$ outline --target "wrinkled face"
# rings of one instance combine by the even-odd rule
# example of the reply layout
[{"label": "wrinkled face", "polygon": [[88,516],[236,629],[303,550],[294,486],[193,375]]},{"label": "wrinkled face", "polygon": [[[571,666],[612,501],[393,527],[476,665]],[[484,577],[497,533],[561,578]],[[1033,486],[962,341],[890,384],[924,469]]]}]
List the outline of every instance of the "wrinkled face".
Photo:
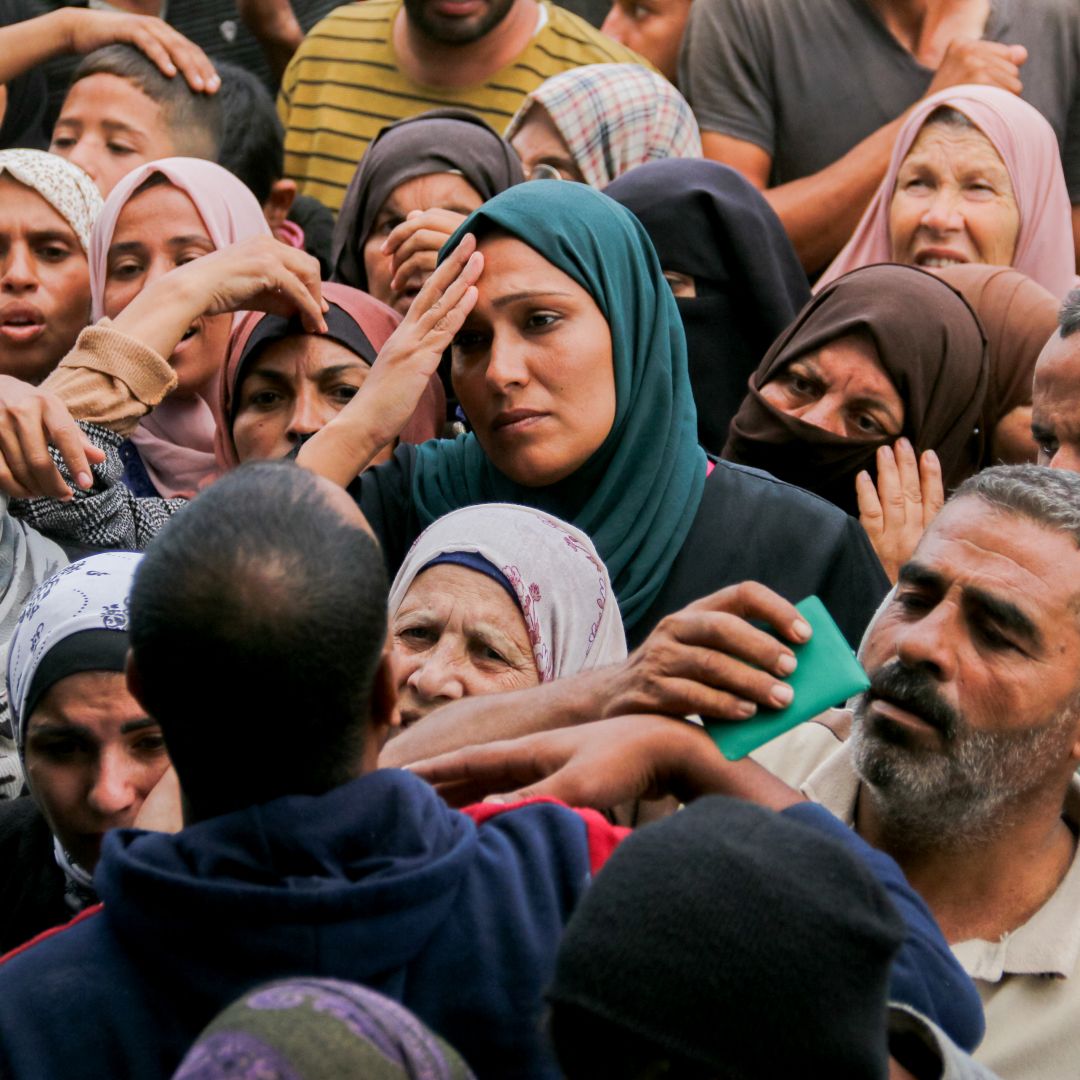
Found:
[{"label": "wrinkled face", "polygon": [[603,32],[636,52],[652,63],[669,81],[676,84],[679,52],[690,8],[690,0],[615,0],[601,27]]},{"label": "wrinkled face", "polygon": [[976,129],[958,128],[942,124],[925,125],[901,166],[889,211],[889,228],[894,262],[930,268],[967,263],[1010,266],[1015,252],[1021,218],[1010,177],[1000,156],[986,137]]},{"label": "wrinkled face", "polygon": [[545,108],[539,104],[532,104],[524,120],[511,140],[511,146],[520,158],[526,179],[532,179],[537,166],[544,165],[554,169],[562,179],[585,183],[585,179],[569,147]]},{"label": "wrinkled face", "polygon": [[[216,250],[207,229],[194,203],[186,193],[170,184],[158,184],[132,197],[121,211],[108,253],[104,304],[105,314],[113,319],[144,288],[169,271]],[[177,396],[190,396],[201,391],[206,393],[224,359],[232,323],[232,314],[201,316],[195,320],[169,359],[178,377]]]},{"label": "wrinkled face", "polygon": [[484,37],[502,22],[513,6],[515,0],[406,0],[404,7],[410,23],[432,41],[447,45],[468,45]]},{"label": "wrinkled face", "polygon": [[1076,608],[1080,553],[1071,538],[1021,517],[998,511],[973,495],[949,503],[926,532],[911,561],[901,570],[897,593],[872,628],[862,659],[873,683],[857,708],[853,748],[857,771],[876,791],[889,816],[912,835],[940,840],[952,830],[972,838],[995,823],[1008,805],[1035,789],[1060,784],[1062,792],[1075,765],[1080,724],[1080,626]]},{"label": "wrinkled face", "polygon": [[88,261],[77,237],[65,219],[37,192],[5,175],[0,177],[0,373],[36,383],[42,380],[72,347],[80,331],[90,320],[90,287]]},{"label": "wrinkled face", "polygon": [[494,236],[479,244],[486,263],[478,284],[479,299],[452,347],[452,384],[482,448],[500,471],[517,483],[535,488],[552,484],[574,473],[599,449],[613,426],[616,404],[611,337],[607,321],[588,292],[526,244],[509,236]]},{"label": "wrinkled face", "polygon": [[[233,437],[240,462],[286,457],[302,438],[321,430],[356,393],[370,372],[368,365],[342,344],[313,335],[298,335],[270,343],[247,365],[236,395],[237,403],[233,428]],[[389,448],[375,460],[384,460],[390,453]]]},{"label": "wrinkled face", "polygon": [[371,232],[363,245],[363,257],[369,294],[404,315],[427,277],[414,273],[398,292],[390,288],[393,275],[392,257],[382,253],[381,248],[392,230],[407,219],[408,213],[433,209],[446,209],[462,215],[468,215],[483,203],[481,196],[463,176],[450,173],[437,173],[414,178],[398,186],[386,200],[376,216]]},{"label": "wrinkled face", "polygon": [[903,426],[904,406],[896,388],[880,364],[876,349],[871,341],[858,334],[840,339],[795,360],[760,389],[761,395],[778,410],[834,434],[850,438],[869,439],[899,436]]},{"label": "wrinkled face", "polygon": [[1032,434],[1038,448],[1038,464],[1080,473],[1080,334],[1075,333],[1066,338],[1055,332],[1043,350],[1036,365],[1033,389]]},{"label": "wrinkled face", "polygon": [[107,196],[120,179],[140,164],[176,155],[176,144],[160,106],[129,80],[110,74],[96,74],[80,80],[69,89],[53,132],[50,150],[82,167],[96,183],[103,196]]},{"label": "wrinkled face", "polygon": [[464,697],[507,691],[537,685],[539,680],[528,633],[521,610],[500,584],[480,572],[461,566],[442,563],[419,573],[391,621],[402,723],[408,726],[442,705]]},{"label": "wrinkled face", "polygon": [[25,758],[29,785],[51,829],[71,857],[82,867],[91,872],[97,862],[104,833],[109,829],[131,826],[146,797],[170,764],[161,732],[127,690],[123,672],[82,672],[62,678],[48,690],[28,720]]}]

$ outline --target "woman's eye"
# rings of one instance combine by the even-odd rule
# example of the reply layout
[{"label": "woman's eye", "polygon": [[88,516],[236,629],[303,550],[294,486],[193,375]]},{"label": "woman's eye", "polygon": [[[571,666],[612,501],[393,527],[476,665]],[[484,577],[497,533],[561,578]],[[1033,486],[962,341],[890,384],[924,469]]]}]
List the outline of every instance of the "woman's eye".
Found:
[{"label": "woman's eye", "polygon": [[537,312],[531,314],[527,317],[525,325],[529,329],[545,329],[551,326],[560,320],[560,316],[550,312]]},{"label": "woman's eye", "polygon": [[108,272],[108,278],[117,280],[128,281],[140,276],[144,272],[144,268],[141,263],[129,262],[124,262],[115,264]]},{"label": "woman's eye", "polygon": [[796,372],[788,371],[786,378],[786,383],[789,390],[797,396],[807,398],[819,396],[819,387],[813,380]]},{"label": "woman's eye", "polygon": [[871,416],[867,414],[860,414],[854,417],[854,426],[861,432],[869,434],[881,435],[885,434],[883,427]]},{"label": "woman's eye", "polygon": [[72,147],[76,144],[76,140],[72,137],[68,136],[57,136],[52,139],[51,146],[51,150],[68,149]]},{"label": "woman's eye", "polygon": [[480,348],[484,343],[486,339],[482,333],[474,331],[460,331],[451,344],[453,348],[463,351],[468,351]]},{"label": "woman's eye", "polygon": [[642,21],[652,14],[651,10],[649,8],[642,5],[633,5],[631,12],[631,17],[636,21]]},{"label": "woman's eye", "polygon": [[86,744],[81,740],[74,738],[56,738],[40,744],[35,747],[37,753],[49,760],[59,763],[71,762],[88,751]]},{"label": "woman's eye", "polygon": [[204,256],[207,252],[199,250],[192,250],[181,253],[175,260],[175,266],[179,267],[190,263]]},{"label": "woman's eye", "polygon": [[396,636],[404,642],[416,646],[433,644],[437,639],[438,635],[431,627],[415,626],[400,629],[396,631]]},{"label": "woman's eye", "polygon": [[360,387],[350,384],[343,384],[332,389],[330,395],[334,401],[343,405],[355,397]]},{"label": "woman's eye", "polygon": [[150,734],[142,736],[134,745],[134,748],[137,752],[149,755],[156,755],[165,751],[166,747],[164,737],[160,734]]},{"label": "woman's eye", "polygon": [[125,156],[135,153],[134,148],[120,144],[110,142],[107,145],[108,150],[114,155],[119,156]]},{"label": "woman's eye", "polygon": [[508,660],[497,650],[491,646],[486,644],[480,643],[477,651],[482,659],[490,663],[495,663],[503,665],[508,665]]},{"label": "woman's eye", "polygon": [[271,390],[263,390],[252,393],[248,400],[249,405],[260,408],[269,408],[278,404],[283,400],[283,396],[279,392]]},{"label": "woman's eye", "polygon": [[38,249],[38,255],[42,260],[50,262],[60,262],[70,256],[71,252],[68,248],[58,245],[49,244]]},{"label": "woman's eye", "polygon": [[918,593],[913,591],[901,591],[896,594],[895,600],[904,610],[912,612],[929,610],[932,605],[930,601],[925,597]]}]

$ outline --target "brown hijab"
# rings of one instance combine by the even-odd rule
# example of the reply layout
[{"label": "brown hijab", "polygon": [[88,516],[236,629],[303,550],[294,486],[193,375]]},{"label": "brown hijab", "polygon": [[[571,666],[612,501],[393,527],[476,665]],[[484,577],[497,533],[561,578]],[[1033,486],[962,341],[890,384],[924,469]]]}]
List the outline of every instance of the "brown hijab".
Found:
[{"label": "brown hijab", "polygon": [[1048,290],[1019,271],[1009,267],[969,264],[943,268],[934,272],[959,292],[977,313],[988,339],[989,355],[989,380],[984,409],[983,426],[987,433],[987,453],[993,427],[1016,408],[1031,405],[1034,368],[1044,346],[1057,329],[1059,302]]},{"label": "brown hijab", "polygon": [[940,458],[946,489],[951,489],[978,469],[982,459],[984,435],[980,427],[989,374],[986,340],[977,316],[959,292],[934,275],[914,267],[884,264],[857,269],[829,284],[811,300],[775,342],[749,381],[749,393],[732,422],[723,456],[728,460],[766,470],[779,478],[815,492],[851,514],[857,512],[854,477],[865,468],[873,475],[876,449],[891,440],[883,437],[854,438],[836,435],[779,411],[760,394],[760,389],[798,358],[850,334],[864,334],[874,344],[881,364],[898,391],[905,408],[902,432],[918,453],[932,448]]}]

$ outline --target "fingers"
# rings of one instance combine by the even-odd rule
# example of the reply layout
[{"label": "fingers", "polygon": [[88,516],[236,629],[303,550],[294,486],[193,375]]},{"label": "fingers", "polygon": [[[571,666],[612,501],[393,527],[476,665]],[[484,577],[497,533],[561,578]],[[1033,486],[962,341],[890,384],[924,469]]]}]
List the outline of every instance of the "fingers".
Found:
[{"label": "fingers", "polygon": [[[685,611],[698,610],[725,612],[737,616],[744,620],[759,620],[766,623],[788,640],[800,644],[810,640],[812,630],[793,604],[758,582],[747,581],[724,589],[691,605]],[[790,650],[780,645],[780,652],[790,654]],[[764,636],[774,641],[769,634]]]},{"label": "fingers", "polygon": [[490,793],[504,791],[541,780],[558,765],[551,763],[545,768],[533,751],[534,740],[526,738],[517,740],[493,742],[485,745],[468,747],[413,764],[408,768],[422,779],[453,796],[455,800],[475,801]]},{"label": "fingers", "polygon": [[193,91],[213,93],[220,87],[220,78],[203,50],[161,20],[154,18],[148,18],[135,24],[129,41],[142,51],[167,77],[174,77],[179,71]]},{"label": "fingers", "polygon": [[920,460],[920,483],[923,512],[922,513],[924,527],[928,525],[942,508],[945,500],[942,472],[939,459],[933,450],[926,450]]},{"label": "fingers", "polygon": [[401,263],[395,256],[391,289],[396,292],[401,292],[407,287],[410,281],[415,281],[421,285],[436,268],[438,255],[438,248],[430,248],[423,250],[413,250]]},{"label": "fingers", "polygon": [[427,233],[428,243],[436,244],[439,249],[466,218],[465,216],[454,211],[436,208],[430,210],[410,212],[405,221],[400,223],[390,232],[380,249],[382,254],[392,256],[408,241],[419,232]]},{"label": "fingers", "polygon": [[[104,453],[91,445],[66,408],[58,399],[48,399],[44,405],[43,418],[49,439],[59,452],[70,474],[79,488],[88,489],[92,487],[93,481],[87,449],[93,450],[99,461],[104,459]],[[57,473],[50,457],[49,461],[53,473]]]},{"label": "fingers", "polygon": [[320,270],[317,261],[304,253],[279,245],[296,254],[304,255],[303,260],[296,260],[293,255],[281,253],[287,272],[283,275],[279,286],[294,306],[305,329],[312,333],[327,333],[327,327],[323,313],[329,308],[322,295]]},{"label": "fingers", "polygon": [[31,410],[9,410],[6,424],[0,425],[0,442],[6,466],[14,481],[27,495],[22,497],[46,496],[63,499],[71,498],[71,491],[51,458],[40,412],[35,408]]},{"label": "fingers", "polygon": [[871,537],[878,535],[884,530],[884,513],[875,485],[868,471],[864,470],[856,475],[856,494],[860,522]]}]

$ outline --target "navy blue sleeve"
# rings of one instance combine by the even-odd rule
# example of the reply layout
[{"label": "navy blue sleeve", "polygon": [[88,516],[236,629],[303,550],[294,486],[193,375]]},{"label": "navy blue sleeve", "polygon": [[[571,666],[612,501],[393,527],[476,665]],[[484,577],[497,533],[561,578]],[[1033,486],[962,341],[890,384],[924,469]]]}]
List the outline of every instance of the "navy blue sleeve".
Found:
[{"label": "navy blue sleeve", "polygon": [[977,1047],[985,1033],[985,1021],[980,997],[973,983],[952,953],[927,905],[909,884],[897,863],[888,855],[872,847],[822,806],[810,801],[785,809],[784,814],[839,840],[863,862],[884,888],[907,927],[907,936],[893,962],[890,993],[893,1001],[913,1007],[944,1030],[957,1045],[970,1053]]}]

